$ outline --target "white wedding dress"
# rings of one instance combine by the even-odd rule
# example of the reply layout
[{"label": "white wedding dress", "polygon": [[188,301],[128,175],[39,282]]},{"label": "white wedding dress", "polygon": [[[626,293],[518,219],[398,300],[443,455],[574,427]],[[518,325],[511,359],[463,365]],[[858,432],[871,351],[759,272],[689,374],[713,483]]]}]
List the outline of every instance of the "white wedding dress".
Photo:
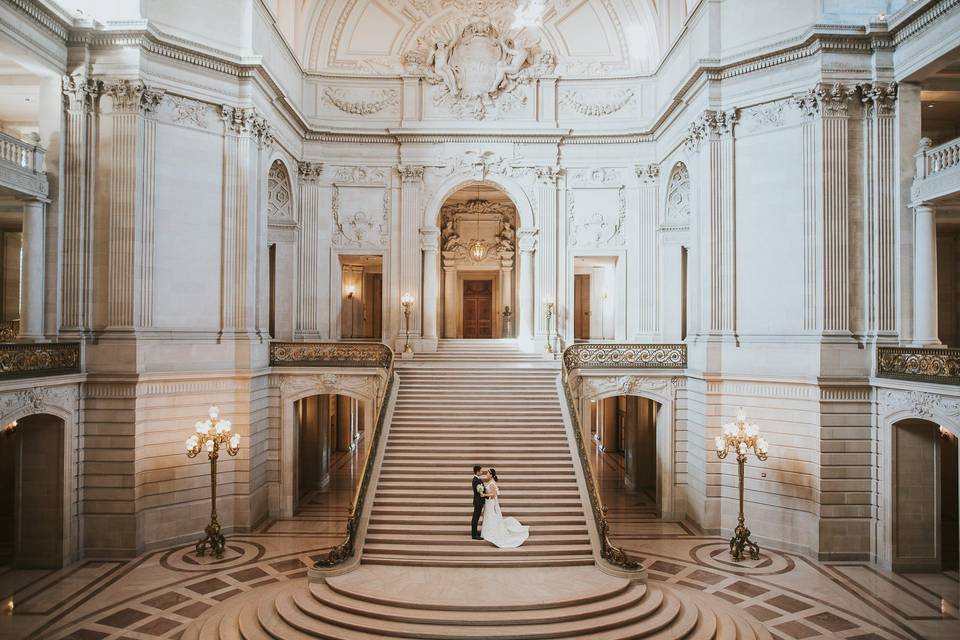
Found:
[{"label": "white wedding dress", "polygon": [[[529,527],[521,524],[515,517],[503,517],[498,498],[487,498],[484,505],[481,533],[482,538],[500,548],[517,548],[525,542],[529,534]],[[499,496],[499,491],[495,482],[491,482],[485,485],[485,493],[493,493],[496,488]]]}]

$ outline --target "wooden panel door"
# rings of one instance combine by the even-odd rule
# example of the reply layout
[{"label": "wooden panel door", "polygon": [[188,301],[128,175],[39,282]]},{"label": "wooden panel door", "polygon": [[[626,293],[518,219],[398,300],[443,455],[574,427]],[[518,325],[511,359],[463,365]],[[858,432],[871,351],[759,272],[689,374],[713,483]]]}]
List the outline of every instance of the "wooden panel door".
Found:
[{"label": "wooden panel door", "polygon": [[463,301],[462,305],[463,321],[463,338],[492,338],[493,322],[493,282],[489,280],[465,280],[463,284]]},{"label": "wooden panel door", "polygon": [[590,336],[590,274],[575,274],[574,293],[574,338],[577,340],[588,340]]}]

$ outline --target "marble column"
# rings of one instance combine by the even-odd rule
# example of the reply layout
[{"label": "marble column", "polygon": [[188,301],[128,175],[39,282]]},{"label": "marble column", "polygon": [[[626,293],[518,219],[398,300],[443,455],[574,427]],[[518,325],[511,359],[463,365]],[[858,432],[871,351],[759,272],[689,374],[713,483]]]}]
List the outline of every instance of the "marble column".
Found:
[{"label": "marble column", "polygon": [[[501,259],[500,277],[501,295],[501,306],[500,310],[501,326],[499,329],[501,337],[508,338],[513,336],[514,332],[512,326],[510,328],[510,333],[506,333],[507,329],[503,314],[507,307],[509,307],[512,315],[514,311],[513,294],[513,259]],[[512,325],[516,322],[513,316],[510,321]]]},{"label": "marble column", "polygon": [[523,229],[518,232],[518,244],[521,256],[520,260],[517,315],[518,323],[518,342],[522,350],[529,351],[535,351],[534,336],[536,316],[542,311],[540,305],[535,296],[534,267],[535,252],[537,244],[537,229]]},{"label": "marble column", "polygon": [[444,266],[444,338],[457,338],[457,311],[458,307],[457,292],[457,269],[453,266]]},{"label": "marble column", "polygon": [[299,190],[299,208],[300,224],[298,230],[298,276],[299,293],[297,300],[295,337],[299,339],[315,340],[323,338],[320,331],[321,295],[321,285],[324,280],[324,271],[322,267],[321,243],[326,234],[322,231],[326,225],[322,224],[320,179],[323,169],[322,163],[302,162],[298,164]]},{"label": "marble column", "polygon": [[915,231],[914,242],[915,253],[914,270],[914,343],[918,345],[939,345],[938,330],[937,279],[937,255],[935,209],[927,203],[914,204]]},{"label": "marble column", "polygon": [[423,314],[422,324],[423,330],[422,335],[423,343],[420,351],[436,351],[438,342],[437,329],[437,306],[439,295],[439,238],[440,232],[438,228],[420,229],[420,242],[423,253],[423,300],[422,304]]},{"label": "marble column", "polygon": [[[418,238],[421,214],[421,193],[423,186],[424,167],[401,165],[397,169],[401,179],[401,201],[399,242],[392,245],[399,251],[399,289],[388,303],[399,309],[401,296],[407,292],[415,296],[410,316],[409,333],[414,342],[414,350],[419,350],[417,343],[422,330],[420,318],[423,301],[423,293],[420,289],[421,281],[421,254]],[[395,349],[402,349],[405,341],[404,323],[401,314],[398,334],[395,338]]]},{"label": "marble column", "polygon": [[23,202],[20,297],[20,338],[30,340],[38,340],[43,338],[44,315],[45,207],[43,200],[31,199]]},{"label": "marble column", "polygon": [[105,91],[112,99],[110,119],[112,125],[111,158],[109,169],[109,187],[107,247],[107,293],[106,326],[110,330],[130,331],[135,326],[148,326],[152,325],[153,241],[155,192],[154,186],[156,121],[150,116],[160,104],[164,91],[149,88],[139,81],[121,80],[107,85]]},{"label": "marble column", "polygon": [[658,274],[659,256],[657,239],[658,217],[658,187],[660,168],[658,164],[650,164],[636,166],[636,174],[639,180],[639,217],[637,226],[639,262],[638,277],[638,295],[639,307],[638,312],[637,339],[644,341],[655,339],[659,334],[659,278]]},{"label": "marble column", "polygon": [[62,247],[60,262],[62,270],[60,328],[66,335],[84,333],[90,329],[91,301],[93,297],[92,284],[92,251],[93,219],[98,143],[98,105],[104,83],[80,75],[64,76],[62,84],[65,110],[64,127],[62,190],[63,194]]},{"label": "marble column", "polygon": [[860,95],[865,108],[865,157],[867,165],[868,190],[864,269],[868,276],[868,285],[866,291],[866,332],[874,337],[895,340],[897,335],[897,265],[899,261],[896,210],[897,156],[895,130],[895,116],[898,93],[897,85],[892,83],[885,86],[860,85]]}]

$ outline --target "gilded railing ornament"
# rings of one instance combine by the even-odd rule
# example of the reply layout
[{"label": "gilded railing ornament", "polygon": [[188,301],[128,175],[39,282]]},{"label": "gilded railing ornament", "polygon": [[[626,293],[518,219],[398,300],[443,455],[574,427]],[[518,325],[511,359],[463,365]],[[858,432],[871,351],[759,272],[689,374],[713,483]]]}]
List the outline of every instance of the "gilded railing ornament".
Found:
[{"label": "gilded railing ornament", "polygon": [[335,367],[365,367],[392,368],[393,352],[389,347],[380,343],[309,343],[287,342],[270,342],[270,366]]},{"label": "gilded railing ornament", "polygon": [[11,321],[0,323],[0,342],[8,342],[16,340],[19,334],[20,328],[20,321],[18,320]]},{"label": "gilded railing ornament", "polygon": [[568,372],[576,369],[619,368],[642,368],[681,369],[686,367],[687,361],[686,344],[614,344],[584,343],[570,346],[564,352],[563,357],[564,367]]},{"label": "gilded railing ornament", "polygon": [[0,378],[15,378],[76,373],[80,372],[80,345],[76,343],[8,343],[0,345]]},{"label": "gilded railing ornament", "polygon": [[960,384],[960,349],[897,347],[878,347],[877,362],[877,376],[879,377],[920,381],[952,385]]},{"label": "gilded railing ornament", "polygon": [[631,559],[627,553],[620,547],[612,543],[609,536],[609,524],[606,514],[606,509],[602,504],[599,488],[591,469],[589,460],[583,440],[579,421],[571,392],[566,380],[563,383],[565,396],[572,422],[577,446],[577,451],[581,461],[590,500],[591,507],[596,524],[601,547],[601,557],[612,565],[631,571],[639,571],[642,566],[636,561]]}]

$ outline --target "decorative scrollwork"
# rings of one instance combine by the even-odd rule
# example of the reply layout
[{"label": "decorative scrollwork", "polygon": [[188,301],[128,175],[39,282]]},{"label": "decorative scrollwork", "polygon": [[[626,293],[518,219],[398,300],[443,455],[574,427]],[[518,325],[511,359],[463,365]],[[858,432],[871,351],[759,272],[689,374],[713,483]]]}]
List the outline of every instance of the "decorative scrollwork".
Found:
[{"label": "decorative scrollwork", "polygon": [[9,342],[14,340],[18,337],[20,329],[20,324],[19,320],[14,320],[12,321],[0,323],[0,342]]},{"label": "decorative scrollwork", "polygon": [[78,373],[80,369],[80,345],[76,343],[51,343],[47,344],[0,344],[0,379],[55,375]]},{"label": "decorative scrollwork", "polygon": [[388,368],[392,367],[393,353],[389,347],[380,343],[309,343],[287,342],[270,342],[270,366],[339,367],[373,367]]},{"label": "decorative scrollwork", "polygon": [[878,347],[877,362],[877,377],[913,380],[944,384],[960,384],[960,349],[931,348]]},{"label": "decorative scrollwork", "polygon": [[613,565],[629,571],[639,571],[642,566],[636,561],[631,559],[627,553],[620,547],[612,543],[609,536],[609,524],[606,514],[606,509],[602,504],[599,487],[592,472],[583,439],[581,430],[569,384],[565,378],[563,384],[566,400],[574,431],[578,454],[580,458],[587,487],[593,514],[596,525],[601,548],[601,557]]},{"label": "decorative scrollwork", "polygon": [[686,367],[687,361],[686,345],[682,344],[595,344],[586,343],[572,345],[564,351],[563,359],[565,370],[570,371],[575,369],[620,368],[642,368],[681,369]]}]

